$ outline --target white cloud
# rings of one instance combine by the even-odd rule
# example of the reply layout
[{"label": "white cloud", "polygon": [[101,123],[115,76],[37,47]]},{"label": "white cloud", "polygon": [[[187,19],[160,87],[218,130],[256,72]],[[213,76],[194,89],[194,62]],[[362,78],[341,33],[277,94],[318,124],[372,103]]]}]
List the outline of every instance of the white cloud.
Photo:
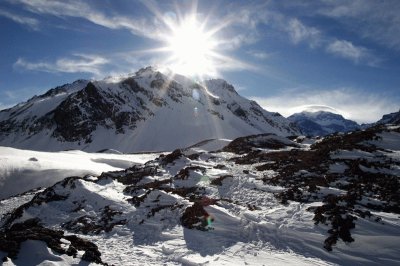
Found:
[{"label": "white cloud", "polygon": [[120,15],[107,15],[82,1],[69,1],[47,0],[38,0],[34,1],[28,0],[15,0],[11,3],[18,3],[22,4],[30,11],[37,14],[46,14],[61,17],[75,17],[87,20],[95,24],[112,29],[126,29],[130,31],[134,34],[156,39],[159,38],[160,32],[144,19],[132,19],[132,18]]},{"label": "white cloud", "polygon": [[22,69],[34,71],[39,71],[53,73],[61,72],[68,73],[76,73],[78,72],[91,73],[97,76],[101,76],[101,69],[104,65],[108,63],[108,60],[98,55],[93,55],[75,54],[70,58],[62,58],[58,59],[54,62],[47,62],[43,61],[39,62],[30,62],[22,58],[20,58],[14,63],[14,67],[18,69]]},{"label": "white cloud", "polygon": [[299,20],[295,18],[294,19],[290,19],[286,28],[293,43],[297,44],[301,42],[306,41],[310,44],[311,48],[317,46],[320,41],[321,35],[319,30],[313,27],[310,27],[305,25]]},{"label": "white cloud", "polygon": [[38,30],[39,28],[39,21],[33,18],[19,15],[11,13],[7,11],[3,10],[0,9],[0,16],[2,16],[12,20],[13,21],[20,24],[25,25],[29,27],[34,30]]},{"label": "white cloud", "polygon": [[[129,30],[132,34],[153,39],[161,42],[165,42],[171,33],[170,27],[172,22],[165,19],[164,10],[157,10],[159,8],[155,2],[142,2],[154,16],[150,16],[144,14],[142,18],[126,16],[113,10],[101,10],[81,0],[72,1],[50,0],[8,0],[14,3],[19,3],[27,10],[39,15],[49,15],[63,18],[70,17],[80,18],[110,29],[124,29]],[[217,35],[218,47],[225,53],[221,54],[219,50],[215,51],[218,55],[217,61],[218,69],[227,71],[248,69],[255,68],[237,59],[229,57],[228,54],[240,47],[256,43],[259,39],[258,25],[266,21],[266,12],[264,12],[264,4],[255,6],[251,5],[238,6],[236,3],[228,5],[227,9],[219,10],[216,16],[197,14],[202,21],[206,23],[209,31]],[[33,68],[45,71],[52,71],[48,62],[42,62],[32,63],[22,60],[16,62],[16,66],[22,66],[27,69]],[[155,53],[155,49],[147,51],[147,57]],[[64,71],[69,69],[62,68],[60,64],[57,68]],[[236,12],[225,12],[233,8]],[[182,11],[183,17],[186,11]],[[158,62],[160,62],[160,57],[158,57]],[[150,64],[149,60],[146,64]]]},{"label": "white cloud", "polygon": [[355,45],[351,42],[346,40],[339,40],[326,35],[316,28],[307,26],[303,24],[300,20],[295,18],[289,20],[286,30],[288,32],[291,39],[294,44],[298,44],[302,42],[308,43],[311,48],[321,47],[325,47],[327,52],[334,55],[351,61],[356,64],[365,64],[369,66],[375,67],[379,65],[382,60],[375,56],[371,50],[364,47]]},{"label": "white cloud", "polygon": [[363,47],[354,45],[350,42],[345,40],[335,40],[327,46],[327,50],[328,52],[340,57],[351,60],[355,63],[359,63],[360,61],[365,59],[369,57],[369,50]]},{"label": "white cloud", "polygon": [[256,50],[248,50],[246,53],[251,56],[257,59],[264,60],[270,57],[270,54],[267,53],[262,51]]},{"label": "white cloud", "polygon": [[[325,52],[347,59],[358,64],[366,64],[370,66],[377,66],[381,60],[368,49],[345,40],[339,40],[329,35],[320,28],[307,25],[298,18],[292,17],[278,9],[274,8],[273,2],[267,1],[265,2],[251,5],[247,4],[230,3],[222,8],[216,9],[214,16],[207,14],[203,19],[207,26],[214,25],[214,29],[219,40],[219,47],[225,52],[229,53],[244,46],[249,46],[256,43],[262,38],[261,34],[268,34],[260,25],[265,26],[282,34],[287,34],[293,44],[305,43],[313,48],[325,49]],[[79,18],[110,29],[124,29],[129,31],[133,34],[153,39],[159,41],[165,41],[165,35],[169,33],[167,22],[163,23],[163,11],[158,9],[156,2],[142,2],[153,13],[154,17],[132,17],[117,13],[113,10],[101,10],[82,0],[71,1],[53,0],[7,0],[11,3],[21,4],[28,11],[41,15],[50,15],[64,18],[69,17]],[[337,18],[356,18],[363,22],[371,12],[371,6],[378,6],[371,1],[365,0],[367,8],[362,6],[363,1],[321,1],[310,4],[302,4],[310,16],[321,15]],[[381,36],[388,31],[393,35],[392,40],[398,40],[400,50],[400,14],[389,10],[386,4],[385,8],[377,7],[381,15],[370,15],[380,25],[389,25],[384,30],[380,27],[381,32],[376,34]],[[248,54],[258,59],[265,59],[267,54],[252,52]],[[386,9],[389,13],[389,19],[380,18]],[[367,21],[372,30],[376,27]],[[238,69],[244,69],[242,64]],[[233,65],[228,68],[235,69]],[[352,2],[356,4],[348,4]]]},{"label": "white cloud", "polygon": [[310,47],[314,48],[320,45],[323,40],[323,35],[318,28],[305,25],[304,23],[297,18],[290,17],[275,9],[269,4],[272,2],[266,2],[259,5],[255,5],[251,7],[247,6],[235,6],[227,17],[222,19],[222,24],[227,21],[226,25],[239,26],[243,28],[239,28],[241,32],[245,32],[245,34],[240,34],[228,40],[233,45],[237,47],[248,44],[256,43],[260,38],[260,34],[266,34],[265,31],[260,31],[258,28],[259,25],[264,25],[270,27],[275,30],[277,30],[281,33],[287,33],[290,39],[294,44],[298,44],[302,42],[307,43]]},{"label": "white cloud", "polygon": [[367,38],[388,47],[400,50],[400,1],[396,0],[379,1],[373,0],[354,0],[350,1],[346,0],[339,0],[337,1],[320,1],[317,8],[315,7],[309,7],[306,9],[313,14],[326,16],[337,20],[358,35],[364,38]]},{"label": "white cloud", "polygon": [[243,26],[249,30],[253,30],[257,28],[260,24],[264,24],[269,22],[273,18],[274,14],[269,11],[268,2],[259,2],[258,4],[254,4],[250,5],[247,4],[243,5],[239,5],[236,3],[232,3],[228,6],[220,10],[226,10],[226,17],[223,17],[222,20],[224,25],[236,25]]},{"label": "white cloud", "polygon": [[368,93],[351,89],[336,89],[328,91],[310,90],[290,90],[277,96],[267,98],[257,97],[250,97],[259,103],[265,110],[278,112],[287,117],[294,113],[313,107],[319,106],[324,109],[332,109],[346,118],[354,120],[360,123],[365,123],[374,122],[378,120],[385,114],[399,110],[399,101],[387,95]]},{"label": "white cloud", "polygon": [[259,39],[260,38],[257,32],[255,30],[253,31],[249,31],[246,33],[240,34],[236,34],[232,37],[228,39],[218,40],[217,42],[219,46],[224,48],[224,50],[235,50],[245,45],[250,45],[256,43]]}]

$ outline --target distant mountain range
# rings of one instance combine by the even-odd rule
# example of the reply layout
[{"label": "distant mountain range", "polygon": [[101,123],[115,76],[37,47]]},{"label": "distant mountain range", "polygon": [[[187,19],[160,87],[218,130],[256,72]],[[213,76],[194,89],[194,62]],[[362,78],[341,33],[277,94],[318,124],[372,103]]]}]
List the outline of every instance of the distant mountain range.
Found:
[{"label": "distant mountain range", "polygon": [[346,119],[341,115],[330,112],[325,111],[321,111],[311,112],[304,111],[300,113],[296,113],[288,117],[289,120],[297,125],[303,134],[311,136],[323,136],[331,134],[337,132],[346,132],[355,130],[361,127],[354,121]]},{"label": "distant mountain range", "polygon": [[194,82],[190,79],[179,75],[165,75],[151,67],[141,69],[133,75],[121,78],[109,78],[97,81],[80,80],[52,89],[40,96],[36,96],[25,102],[0,112],[0,145],[35,150],[53,151],[69,149],[78,149],[88,151],[97,151],[110,148],[128,152],[171,150],[192,145],[202,140],[224,138],[231,139],[242,136],[264,133],[273,133],[283,136],[300,134],[299,130],[288,120],[279,114],[266,111],[255,102],[240,96],[230,84],[220,79],[208,80],[201,84]]},{"label": "distant mountain range", "polygon": [[186,77],[169,73],[164,74],[151,67],[146,67],[129,76],[121,77],[111,77],[98,81],[80,80],[54,88],[41,95],[32,98],[11,108],[0,111],[0,145],[33,150],[52,151],[71,149],[78,149],[91,152],[109,149],[114,149],[124,152],[157,151],[170,150],[187,147],[204,140],[217,139],[232,139],[243,136],[265,133],[273,133],[281,136],[298,135],[323,136],[337,132],[347,132],[377,124],[400,123],[400,112],[384,115],[382,119],[375,123],[360,126],[355,122],[327,110],[322,111],[312,110],[294,114],[286,119],[278,113],[269,112],[260,107],[257,103],[240,96],[232,85],[221,79],[206,80],[200,84]]}]

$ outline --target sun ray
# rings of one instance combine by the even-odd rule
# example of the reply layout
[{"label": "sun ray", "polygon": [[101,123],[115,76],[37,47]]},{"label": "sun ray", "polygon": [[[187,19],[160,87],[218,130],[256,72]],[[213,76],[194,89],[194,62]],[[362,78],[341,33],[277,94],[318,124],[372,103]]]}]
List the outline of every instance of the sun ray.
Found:
[{"label": "sun ray", "polygon": [[204,30],[205,25],[199,23],[195,14],[192,15],[187,17],[178,25],[173,30],[171,36],[166,39],[167,45],[171,53],[171,58],[175,60],[175,63],[170,67],[174,70],[181,74],[194,75],[201,75],[213,70],[211,53],[215,48],[215,42],[210,34],[209,34]]},{"label": "sun ray", "polygon": [[[250,66],[244,62],[222,53],[223,44],[229,44],[232,40],[224,40],[221,33],[226,28],[235,24],[235,16],[227,16],[217,19],[213,18],[212,12],[217,6],[213,5],[207,14],[199,13],[199,2],[196,0],[188,2],[182,6],[175,1],[171,10],[161,10],[157,3],[152,0],[142,2],[150,12],[154,14],[155,19],[159,25],[159,34],[157,34],[156,40],[162,42],[161,46],[156,48],[137,51],[138,56],[147,54],[151,55],[153,61],[157,61],[157,65],[162,68],[171,70],[182,75],[199,80],[208,77],[220,77],[221,71],[241,68],[254,69],[254,67]],[[159,53],[163,55],[155,55]]]},{"label": "sun ray", "polygon": [[160,11],[155,2],[151,0],[145,0],[147,1],[142,1],[143,5],[145,5],[148,10],[160,21],[171,30],[175,27],[174,23]]}]

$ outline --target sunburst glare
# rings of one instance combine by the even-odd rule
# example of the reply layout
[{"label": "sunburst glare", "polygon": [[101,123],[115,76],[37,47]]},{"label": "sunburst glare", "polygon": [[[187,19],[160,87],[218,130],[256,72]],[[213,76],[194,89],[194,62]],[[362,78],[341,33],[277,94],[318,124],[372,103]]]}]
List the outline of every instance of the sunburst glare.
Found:
[{"label": "sunburst glare", "polygon": [[149,1],[144,1],[144,3],[153,14],[157,27],[154,28],[157,41],[161,41],[161,46],[140,51],[136,51],[136,54],[147,54],[162,53],[166,56],[158,56],[153,59],[158,69],[164,69],[166,73],[183,75],[199,81],[207,77],[219,77],[222,70],[229,70],[233,68],[251,68],[251,66],[222,52],[220,47],[226,47],[231,41],[224,30],[235,23],[233,17],[229,16],[213,18],[213,8],[210,8],[210,12],[206,15],[198,10],[197,1],[192,1],[190,7],[175,6],[175,10],[161,11],[159,7],[155,2]]},{"label": "sunburst glare", "polygon": [[213,59],[213,55],[216,44],[216,42],[213,38],[211,32],[205,32],[204,25],[200,25],[194,15],[192,15],[181,22],[173,28],[171,36],[168,36],[166,40],[167,44],[166,50],[172,54],[168,59],[169,67],[175,72],[186,75],[194,76],[201,76],[207,73],[215,73],[215,68]]}]

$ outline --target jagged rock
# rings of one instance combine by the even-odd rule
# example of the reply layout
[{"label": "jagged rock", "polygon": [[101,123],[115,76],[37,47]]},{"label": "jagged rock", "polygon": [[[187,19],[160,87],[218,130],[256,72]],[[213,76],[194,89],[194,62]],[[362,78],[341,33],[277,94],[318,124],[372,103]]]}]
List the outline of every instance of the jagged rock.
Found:
[{"label": "jagged rock", "polygon": [[177,149],[172,152],[172,153],[165,155],[160,155],[160,164],[162,165],[166,165],[172,163],[176,160],[183,156],[185,156],[184,155],[180,149]]},{"label": "jagged rock", "polygon": [[206,231],[210,229],[208,227],[209,225],[208,221],[209,215],[207,212],[203,207],[211,204],[214,204],[214,201],[208,202],[207,205],[204,202],[200,201],[196,202],[191,206],[187,208],[186,209],[181,218],[181,224],[186,227],[190,229],[196,229],[204,231]]},{"label": "jagged rock", "polygon": [[122,212],[111,209],[108,205],[103,210],[100,217],[82,216],[74,220],[71,220],[63,224],[62,227],[70,231],[78,233],[89,234],[89,233],[96,234],[100,234],[102,231],[107,232],[111,231],[115,225],[122,225],[126,224],[127,220],[125,219],[115,219],[115,216],[118,216],[122,214]]},{"label": "jagged rock", "polygon": [[157,166],[147,165],[145,166],[134,166],[127,169],[123,171],[110,172],[104,173],[97,178],[100,180],[109,178],[114,179],[121,183],[125,185],[134,185],[138,183],[143,177],[148,176],[152,176],[157,174]]},{"label": "jagged rock", "polygon": [[263,134],[259,135],[253,135],[244,137],[240,137],[235,139],[222,149],[223,151],[228,152],[232,152],[238,154],[243,154],[248,153],[258,148],[265,149],[280,149],[286,147],[298,147],[298,145],[288,139],[281,137],[279,137],[273,134]]},{"label": "jagged rock", "polygon": [[204,167],[196,166],[191,166],[189,167],[188,167],[181,169],[177,175],[174,177],[177,179],[182,179],[180,180],[188,179],[190,175],[190,171],[199,171],[203,173],[204,174],[206,170]]},{"label": "jagged rock", "polygon": [[[73,256],[77,256],[77,250],[83,250],[85,252],[81,259],[91,262],[102,264],[101,255],[96,245],[89,241],[85,240],[73,235],[64,235],[64,232],[60,230],[54,230],[44,227],[40,224],[38,219],[29,219],[21,223],[17,223],[0,233],[0,250],[6,252],[8,257],[15,259],[17,258],[22,242],[29,240],[36,240],[45,242],[47,246],[56,252]],[[67,250],[61,246],[62,242],[61,241],[62,238],[66,239],[72,243]]]},{"label": "jagged rock", "polygon": [[215,185],[220,186],[222,185],[222,181],[227,178],[231,178],[234,176],[230,175],[224,175],[222,176],[221,176],[212,180],[210,183],[211,185]]}]

